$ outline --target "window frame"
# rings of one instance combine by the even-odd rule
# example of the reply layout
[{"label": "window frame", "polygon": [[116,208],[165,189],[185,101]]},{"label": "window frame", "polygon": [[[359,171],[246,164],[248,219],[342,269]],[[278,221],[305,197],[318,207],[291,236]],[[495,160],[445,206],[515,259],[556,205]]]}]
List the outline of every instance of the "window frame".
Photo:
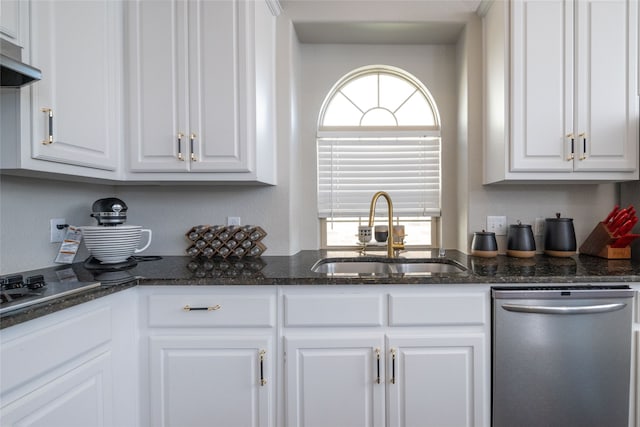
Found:
[{"label": "window frame", "polygon": [[[353,70],[337,81],[328,93],[323,102],[318,118],[316,136],[316,148],[320,138],[394,137],[411,137],[420,136],[437,137],[439,142],[440,162],[442,154],[442,140],[440,115],[434,98],[421,81],[406,71],[396,67],[385,65],[370,65]],[[416,90],[421,92],[431,111],[434,124],[430,125],[362,126],[327,126],[323,125],[326,112],[333,99],[337,95],[354,80],[369,74],[388,74],[398,77],[411,84]],[[321,248],[326,249],[345,250],[358,248],[358,244],[355,238],[357,223],[368,223],[368,218],[361,217],[359,222],[354,221],[354,246],[337,246],[327,244],[328,237],[327,228],[332,221],[340,221],[340,217],[325,217],[319,216]],[[441,239],[440,232],[440,215],[428,216],[428,222],[431,226],[431,244],[406,245],[407,248],[430,248],[439,247]],[[409,218],[416,218],[407,216],[403,217],[395,215],[393,223],[399,220],[401,224]],[[441,211],[442,169],[440,164],[439,168],[440,176],[440,199],[439,206]],[[354,103],[355,107],[365,115],[366,111],[360,108]],[[401,105],[409,99],[416,92],[413,92]],[[380,217],[377,217],[375,223],[380,223]],[[383,108],[379,103],[377,108]],[[320,172],[316,171],[316,176]]]},{"label": "window frame", "polygon": [[[354,228],[354,241],[353,245],[329,245],[327,241],[327,228],[332,219],[330,218],[319,218],[320,222],[320,248],[324,250],[355,250],[362,249],[362,246],[358,244],[356,236],[357,230],[357,222],[353,220]],[[429,217],[431,221],[423,221],[430,223],[431,244],[405,244],[405,249],[409,250],[428,249],[438,248],[441,240],[440,231],[440,217]],[[394,216],[393,223],[406,224],[408,221],[402,217]],[[367,250],[386,250],[386,247],[367,246]],[[362,224],[368,224],[368,218],[362,217]],[[379,218],[374,224],[382,224]],[[384,224],[388,223],[384,220]]]}]

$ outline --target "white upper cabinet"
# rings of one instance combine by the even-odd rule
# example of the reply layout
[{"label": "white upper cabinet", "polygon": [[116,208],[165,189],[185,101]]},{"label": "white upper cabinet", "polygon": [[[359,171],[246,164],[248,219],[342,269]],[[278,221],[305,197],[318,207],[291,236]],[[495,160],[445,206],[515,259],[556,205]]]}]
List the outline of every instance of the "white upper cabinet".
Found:
[{"label": "white upper cabinet", "polygon": [[[16,33],[24,48],[23,60],[42,70],[42,79],[20,89],[2,89],[2,169],[8,172],[15,171],[26,174],[43,172],[78,177],[106,179],[118,179],[122,139],[122,68],[123,62],[122,39],[122,2],[109,0],[89,1],[72,0],[66,1],[21,1],[18,5],[2,0],[3,33]],[[5,21],[5,12],[19,19],[14,31],[9,31]]]},{"label": "white upper cabinet", "polygon": [[28,21],[28,3],[23,1],[15,0],[2,0],[0,3],[0,38],[7,40],[19,46],[23,46],[25,41],[25,31],[28,31],[27,25]]},{"label": "white upper cabinet", "polygon": [[122,2],[105,0],[101,1],[32,1],[31,6],[31,62],[42,70],[43,79],[32,85],[32,123],[31,142],[33,158],[109,171],[117,171],[119,163],[119,149],[122,139],[122,100],[121,96],[122,72],[122,39],[121,34]]},{"label": "white upper cabinet", "polygon": [[128,2],[128,95],[129,115],[128,141],[129,169],[128,180],[206,181],[253,181],[275,183],[275,118],[274,113],[275,19],[265,1],[226,0],[222,1],[187,1],[175,0],[158,1],[137,0]]},{"label": "white upper cabinet", "polygon": [[485,141],[485,183],[508,181],[617,181],[638,179],[638,69],[637,61],[638,19],[637,2],[632,0],[525,0],[508,2],[495,2],[484,19],[486,112]]}]

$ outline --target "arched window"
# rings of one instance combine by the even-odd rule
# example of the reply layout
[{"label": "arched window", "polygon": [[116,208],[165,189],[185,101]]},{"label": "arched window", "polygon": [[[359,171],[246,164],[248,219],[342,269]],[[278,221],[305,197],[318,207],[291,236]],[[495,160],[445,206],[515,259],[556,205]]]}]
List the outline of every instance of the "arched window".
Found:
[{"label": "arched window", "polygon": [[[372,195],[379,190],[389,192],[394,204],[394,216],[406,226],[408,222],[422,223],[428,231],[414,232],[414,239],[408,237],[407,244],[435,245],[432,219],[440,216],[440,169],[440,118],[433,98],[423,83],[405,71],[394,67],[377,65],[356,69],[337,82],[326,97],[319,116],[317,138],[318,216],[334,225],[341,223],[366,222]],[[326,232],[324,246],[342,245]],[[385,203],[379,203],[376,212],[386,216]],[[353,235],[347,232],[346,238],[350,242]],[[339,230],[335,236],[345,234]]]}]

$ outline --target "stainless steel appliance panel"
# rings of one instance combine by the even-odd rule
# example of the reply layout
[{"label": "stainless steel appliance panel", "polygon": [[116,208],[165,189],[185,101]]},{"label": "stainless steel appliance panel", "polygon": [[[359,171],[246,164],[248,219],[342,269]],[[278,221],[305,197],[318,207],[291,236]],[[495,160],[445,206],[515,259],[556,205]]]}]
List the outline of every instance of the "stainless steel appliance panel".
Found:
[{"label": "stainless steel appliance panel", "polygon": [[628,427],[631,353],[632,290],[573,290],[519,290],[493,291],[493,427],[533,426]]}]

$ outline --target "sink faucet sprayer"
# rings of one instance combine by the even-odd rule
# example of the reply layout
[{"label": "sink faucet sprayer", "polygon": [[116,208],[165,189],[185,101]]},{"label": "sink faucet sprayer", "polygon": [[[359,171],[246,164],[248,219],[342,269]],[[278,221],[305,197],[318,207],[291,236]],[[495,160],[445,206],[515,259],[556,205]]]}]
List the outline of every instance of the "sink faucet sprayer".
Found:
[{"label": "sink faucet sprayer", "polygon": [[393,204],[391,198],[387,192],[380,191],[375,193],[371,201],[369,216],[369,221],[368,223],[369,227],[373,227],[376,203],[379,198],[383,197],[386,199],[388,207],[388,225],[387,248],[387,256],[394,259],[395,255],[394,250],[399,250],[404,249],[404,245],[402,242],[398,243],[394,243],[393,234]]}]

